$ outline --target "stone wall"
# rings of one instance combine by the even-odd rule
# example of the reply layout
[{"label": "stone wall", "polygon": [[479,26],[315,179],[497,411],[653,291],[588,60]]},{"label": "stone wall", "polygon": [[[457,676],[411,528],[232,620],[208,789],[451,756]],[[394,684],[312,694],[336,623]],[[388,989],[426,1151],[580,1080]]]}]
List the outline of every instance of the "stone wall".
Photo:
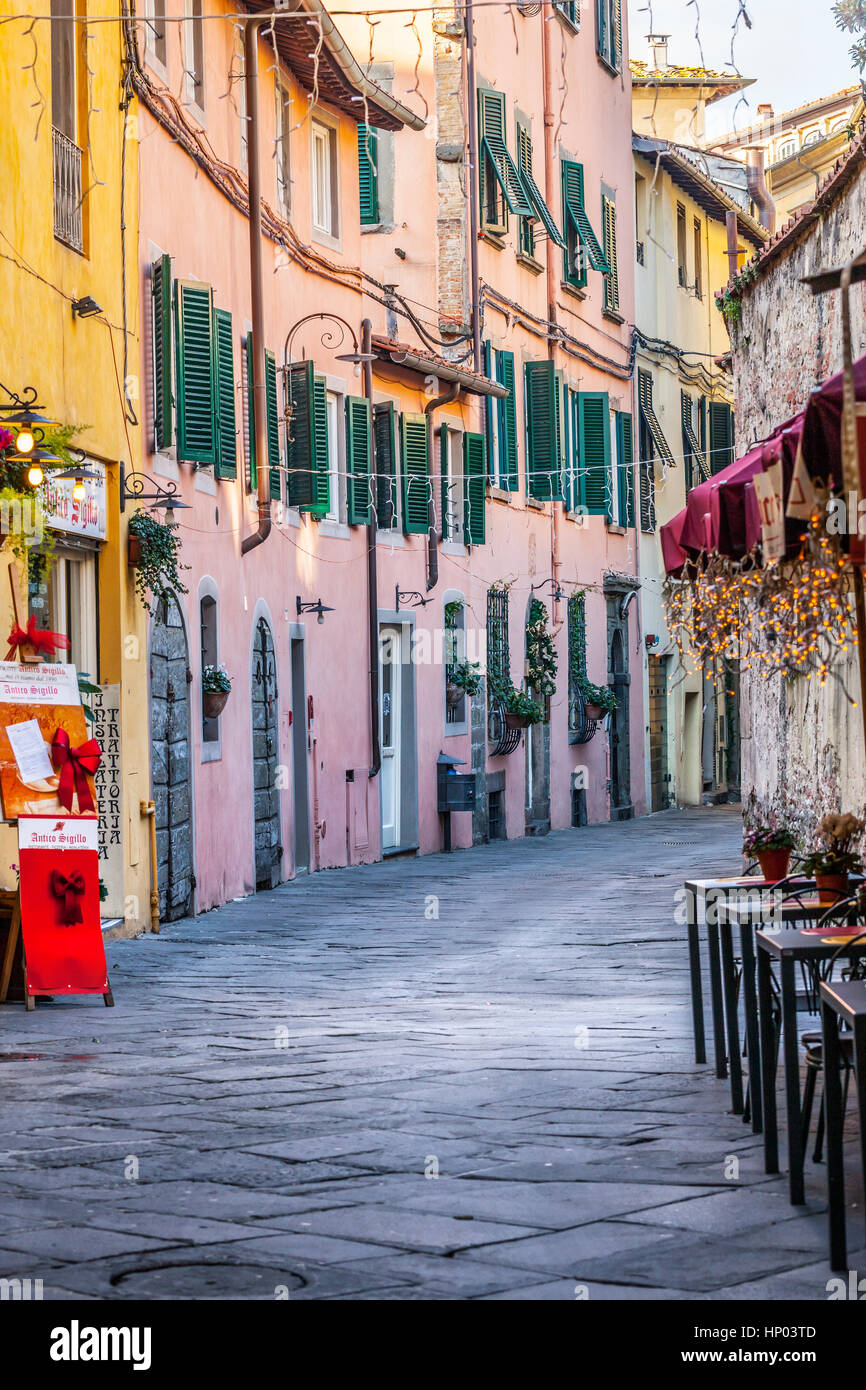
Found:
[{"label": "stone wall", "polygon": [[[744,294],[741,321],[734,340],[736,437],[738,454],[805,406],[812,389],[842,367],[840,293],[814,294],[799,280],[821,268],[843,265],[866,247],[866,173],[862,166],[833,203],[812,220],[790,247],[783,247]],[[828,810],[861,810],[866,802],[866,751],[860,705],[852,706],[848,699],[861,700],[855,652],[837,663],[837,677],[821,687],[816,679],[764,679],[757,671],[743,670],[741,682],[742,714],[742,789],[744,812],[777,813],[789,823],[801,840],[810,840],[816,821]],[[855,359],[866,352],[866,287],[859,285],[851,290],[853,352]]]}]

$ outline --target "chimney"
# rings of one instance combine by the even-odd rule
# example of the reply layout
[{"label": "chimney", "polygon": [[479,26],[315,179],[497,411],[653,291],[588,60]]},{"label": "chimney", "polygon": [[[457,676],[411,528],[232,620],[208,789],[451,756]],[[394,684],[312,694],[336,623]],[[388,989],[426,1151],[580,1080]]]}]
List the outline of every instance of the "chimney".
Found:
[{"label": "chimney", "polygon": [[662,73],[667,72],[669,66],[668,61],[668,41],[670,36],[666,34],[651,34],[647,36],[652,58],[652,65],[654,70]]},{"label": "chimney", "polygon": [[757,105],[757,114],[762,122],[771,122],[774,118],[774,109],[772,103],[762,103]]},{"label": "chimney", "polygon": [[746,150],[747,166],[746,170],[748,191],[758,210],[760,224],[772,234],[776,228],[776,211],[775,204],[766,183],[764,173],[764,150],[760,147],[751,147]]}]

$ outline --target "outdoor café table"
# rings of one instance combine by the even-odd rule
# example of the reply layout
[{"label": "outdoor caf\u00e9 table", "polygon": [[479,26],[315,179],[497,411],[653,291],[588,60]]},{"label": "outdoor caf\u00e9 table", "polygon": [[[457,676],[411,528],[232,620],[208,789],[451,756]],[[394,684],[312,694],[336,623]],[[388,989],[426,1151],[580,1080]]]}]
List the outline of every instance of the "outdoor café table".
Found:
[{"label": "outdoor caf\u00e9 table", "polygon": [[[812,967],[830,959],[847,938],[852,943],[845,956],[852,960],[866,956],[866,940],[856,940],[860,927],[837,925],[819,930],[787,928],[775,922],[770,927],[756,931],[758,1004],[760,1017],[761,1077],[763,1102],[765,1169],[767,1173],[778,1173],[778,1141],[771,989],[771,962],[779,960],[782,1019],[782,1043],[785,1077],[790,1202],[796,1206],[804,1203],[804,1163],[795,969],[798,962]],[[827,909],[816,902],[812,904],[796,904],[796,916],[802,918],[809,907],[817,917]],[[786,903],[780,911],[785,915]]]},{"label": "outdoor caf\u00e9 table", "polygon": [[841,1084],[839,1026],[843,1020],[850,1027],[859,1113],[861,1170],[866,1181],[866,984],[862,981],[820,982],[825,1083],[826,1145],[830,1262],[832,1270],[845,1270],[847,1266],[846,1220],[844,1182],[842,1089]]}]

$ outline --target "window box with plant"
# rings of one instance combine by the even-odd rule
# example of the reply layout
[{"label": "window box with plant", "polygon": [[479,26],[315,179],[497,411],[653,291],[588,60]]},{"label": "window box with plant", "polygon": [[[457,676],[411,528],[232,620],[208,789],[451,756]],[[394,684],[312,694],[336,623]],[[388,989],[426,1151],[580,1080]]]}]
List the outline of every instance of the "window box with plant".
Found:
[{"label": "window box with plant", "polygon": [[161,522],[150,512],[136,511],[129,520],[128,563],[135,572],[135,586],[144,607],[155,613],[159,604],[180,593],[188,593],[180,577],[180,570],[190,568],[180,562],[180,541],[176,524],[172,522]]},{"label": "window box with plant", "polygon": [[446,701],[449,707],[454,708],[459,705],[464,696],[473,696],[479,693],[483,684],[483,674],[480,664],[466,661],[447,668],[446,693]]},{"label": "window box with plant", "polygon": [[503,707],[506,727],[513,729],[525,728],[543,721],[545,714],[544,706],[525,691],[519,689],[509,682],[507,686],[500,689],[498,693]]},{"label": "window box with plant", "polygon": [[230,678],[223,663],[217,665],[206,665],[203,670],[202,677],[202,708],[204,717],[208,719],[215,719],[219,717],[225,706],[232,687]]},{"label": "window box with plant", "polygon": [[608,687],[601,687],[585,679],[578,685],[585,702],[587,718],[599,720],[614,712],[617,707],[617,700],[612,690]]},{"label": "window box with plant", "polygon": [[742,849],[747,858],[757,858],[764,880],[768,882],[777,882],[787,875],[792,851],[794,847],[794,837],[788,829],[770,824],[760,824],[746,828]]},{"label": "window box with plant", "polygon": [[824,816],[818,827],[816,848],[803,858],[803,872],[816,881],[820,905],[831,905],[847,896],[849,874],[862,871],[862,857],[852,846],[866,828],[866,823],[850,813],[838,814],[832,813]]}]

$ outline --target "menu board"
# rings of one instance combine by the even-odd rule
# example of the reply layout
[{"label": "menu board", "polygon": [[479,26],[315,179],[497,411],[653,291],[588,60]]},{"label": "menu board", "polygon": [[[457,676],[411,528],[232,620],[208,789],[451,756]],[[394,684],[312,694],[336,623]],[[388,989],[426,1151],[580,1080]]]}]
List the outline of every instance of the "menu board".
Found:
[{"label": "menu board", "polygon": [[[89,737],[74,666],[65,663],[30,665],[0,661],[0,789],[5,820],[14,820],[23,815],[50,815],[61,810],[58,794],[60,779],[52,764],[50,747],[59,729],[66,730],[71,748],[79,748]],[[90,792],[94,792],[92,774],[85,772]]]}]

